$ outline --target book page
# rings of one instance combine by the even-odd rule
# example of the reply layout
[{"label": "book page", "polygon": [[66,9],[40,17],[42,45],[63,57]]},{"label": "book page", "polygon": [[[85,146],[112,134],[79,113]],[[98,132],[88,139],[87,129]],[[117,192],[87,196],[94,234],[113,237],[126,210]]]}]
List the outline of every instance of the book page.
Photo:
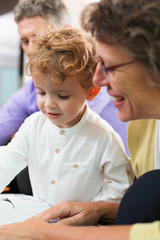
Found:
[{"label": "book page", "polygon": [[21,222],[29,218],[34,216],[39,213],[52,206],[50,204],[42,200],[36,198],[32,196],[21,194],[0,194],[0,225],[18,222]]}]

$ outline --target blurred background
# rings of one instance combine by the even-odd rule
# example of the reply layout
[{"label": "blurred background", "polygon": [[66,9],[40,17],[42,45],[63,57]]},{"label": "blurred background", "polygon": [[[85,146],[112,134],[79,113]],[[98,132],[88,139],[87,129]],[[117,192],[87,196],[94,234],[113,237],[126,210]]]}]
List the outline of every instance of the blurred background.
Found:
[{"label": "blurred background", "polygon": [[[13,10],[14,6],[17,4],[18,0],[0,0],[0,57],[0,107],[8,100],[13,93],[17,91],[19,87],[23,85],[26,80],[25,76],[21,76],[22,70],[20,67],[23,61],[21,51],[20,43],[18,33],[17,25],[14,21]],[[68,8],[71,20],[72,26],[79,27],[79,14],[84,6],[89,3],[97,0],[64,0],[64,2]]]}]

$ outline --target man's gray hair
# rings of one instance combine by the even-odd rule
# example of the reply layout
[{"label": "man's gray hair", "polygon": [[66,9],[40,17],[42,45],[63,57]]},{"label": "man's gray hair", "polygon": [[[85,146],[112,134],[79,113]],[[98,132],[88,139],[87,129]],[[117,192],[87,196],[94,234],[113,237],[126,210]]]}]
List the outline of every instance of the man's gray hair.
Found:
[{"label": "man's gray hair", "polygon": [[25,18],[29,18],[37,16],[39,16],[52,22],[57,25],[65,25],[70,23],[69,14],[66,7],[62,1],[63,0],[19,0],[18,4],[14,7],[14,12],[15,20],[17,23],[24,19]]}]

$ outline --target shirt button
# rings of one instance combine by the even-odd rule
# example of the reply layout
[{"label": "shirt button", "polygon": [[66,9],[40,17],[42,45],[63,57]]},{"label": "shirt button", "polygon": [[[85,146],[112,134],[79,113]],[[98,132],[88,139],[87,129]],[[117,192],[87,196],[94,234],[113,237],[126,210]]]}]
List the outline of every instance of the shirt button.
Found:
[{"label": "shirt button", "polygon": [[60,130],[60,134],[64,134],[66,132],[64,130]]},{"label": "shirt button", "polygon": [[50,181],[51,184],[55,184],[55,181],[53,180]]},{"label": "shirt button", "polygon": [[78,168],[78,164],[74,164],[73,166],[74,168]]},{"label": "shirt button", "polygon": [[60,152],[60,149],[55,149],[55,152],[58,153]]}]

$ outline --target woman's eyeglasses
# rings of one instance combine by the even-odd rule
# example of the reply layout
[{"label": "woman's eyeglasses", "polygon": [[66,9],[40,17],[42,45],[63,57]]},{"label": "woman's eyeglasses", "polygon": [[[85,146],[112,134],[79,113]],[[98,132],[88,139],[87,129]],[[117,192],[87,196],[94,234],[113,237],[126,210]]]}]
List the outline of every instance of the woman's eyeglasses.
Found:
[{"label": "woman's eyeglasses", "polygon": [[110,81],[110,77],[108,75],[108,73],[113,71],[120,67],[131,64],[137,61],[134,60],[129,62],[128,62],[116,65],[108,67],[107,67],[102,63],[101,63],[103,70],[107,76],[108,77],[109,77],[109,81]]}]

